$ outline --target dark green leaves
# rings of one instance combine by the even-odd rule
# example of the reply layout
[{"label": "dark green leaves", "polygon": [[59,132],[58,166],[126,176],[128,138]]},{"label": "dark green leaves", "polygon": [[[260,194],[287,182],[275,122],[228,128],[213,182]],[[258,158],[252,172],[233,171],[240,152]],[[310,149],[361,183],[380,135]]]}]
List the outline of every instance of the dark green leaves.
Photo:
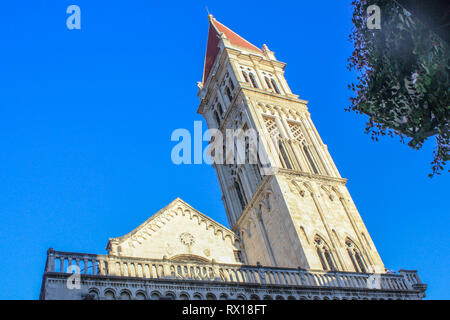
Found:
[{"label": "dark green leaves", "polygon": [[[408,139],[408,146],[418,150],[428,138],[435,136],[437,143],[432,164],[432,175],[441,173],[449,158],[449,150],[450,86],[449,49],[447,44],[407,12],[390,0],[354,0],[353,4],[354,8],[353,20],[354,28],[350,38],[354,45],[354,50],[349,60],[349,69],[358,71],[357,82],[348,85],[355,95],[350,99],[351,105],[347,110],[365,114],[370,117],[366,125],[366,133],[370,134],[373,140],[378,140],[379,136],[399,136],[402,142]],[[373,4],[379,5],[381,12],[381,30],[372,30],[367,28],[367,7]]]}]

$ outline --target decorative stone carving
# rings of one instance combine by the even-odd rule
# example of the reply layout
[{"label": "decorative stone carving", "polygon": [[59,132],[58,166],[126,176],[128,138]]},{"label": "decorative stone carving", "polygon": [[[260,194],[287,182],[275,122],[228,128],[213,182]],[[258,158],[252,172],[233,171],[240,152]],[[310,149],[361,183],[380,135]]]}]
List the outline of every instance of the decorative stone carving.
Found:
[{"label": "decorative stone carving", "polygon": [[185,233],[180,234],[180,242],[189,247],[193,245],[195,243],[195,239],[194,236],[187,232],[183,232]]}]

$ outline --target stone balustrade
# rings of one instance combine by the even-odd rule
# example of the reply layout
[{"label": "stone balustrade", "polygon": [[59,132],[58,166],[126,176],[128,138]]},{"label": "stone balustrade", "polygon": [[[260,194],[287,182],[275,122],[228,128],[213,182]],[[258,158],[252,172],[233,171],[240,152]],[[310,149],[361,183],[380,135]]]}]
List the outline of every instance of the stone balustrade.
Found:
[{"label": "stone balustrade", "polygon": [[206,263],[176,262],[165,259],[161,260],[156,260],[105,255],[61,252],[50,249],[47,256],[46,273],[69,273],[78,272],[86,275],[128,277],[134,278],[200,281],[209,281],[223,283],[232,283],[262,285],[267,286],[310,287],[375,289],[399,291],[410,291],[422,283],[416,271],[400,270],[398,274],[372,274],[336,271],[325,271],[267,267],[236,264]]}]

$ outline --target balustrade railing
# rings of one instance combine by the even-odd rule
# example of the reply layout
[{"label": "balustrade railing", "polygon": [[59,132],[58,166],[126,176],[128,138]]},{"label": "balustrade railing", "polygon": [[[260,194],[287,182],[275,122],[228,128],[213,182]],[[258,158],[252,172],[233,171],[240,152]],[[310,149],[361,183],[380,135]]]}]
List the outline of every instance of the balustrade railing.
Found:
[{"label": "balustrade railing", "polygon": [[374,289],[404,291],[413,290],[415,285],[423,284],[415,271],[400,270],[399,274],[370,274],[335,271],[323,271],[241,265],[237,264],[203,263],[178,262],[167,260],[158,260],[102,255],[61,252],[50,249],[47,257],[46,272],[70,273],[77,272],[89,275],[132,277],[148,279],[173,279],[199,281],[210,281],[226,283],[234,283],[282,286],[328,287]]}]

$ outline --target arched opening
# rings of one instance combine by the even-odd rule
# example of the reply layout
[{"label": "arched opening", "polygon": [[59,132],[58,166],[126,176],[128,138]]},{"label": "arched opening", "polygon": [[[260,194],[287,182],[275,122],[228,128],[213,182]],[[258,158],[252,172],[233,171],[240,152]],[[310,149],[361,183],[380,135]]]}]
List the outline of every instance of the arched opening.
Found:
[{"label": "arched opening", "polygon": [[315,174],[318,174],[319,172],[311,155],[307,146],[305,145],[303,145],[303,150],[308,161],[311,167],[311,168]]},{"label": "arched opening", "polygon": [[193,300],[202,300],[202,295],[199,293],[194,293],[193,298]]},{"label": "arched opening", "polygon": [[351,239],[347,238],[345,242],[348,254],[354,268],[356,272],[360,272],[365,273],[367,272],[366,264],[364,258],[359,249],[356,245]]},{"label": "arched opening", "polygon": [[170,300],[176,300],[176,296],[175,293],[171,292],[167,292],[165,298],[165,299]]},{"label": "arched opening", "polygon": [[237,180],[234,181],[234,186],[240,203],[241,205],[242,210],[244,209],[246,205],[241,187]]},{"label": "arched opening", "polygon": [[157,291],[153,291],[151,294],[151,299],[154,300],[160,300],[161,294],[161,293]]},{"label": "arched opening", "polygon": [[229,84],[231,88],[232,91],[234,91],[234,87],[235,89],[234,84],[231,78],[229,80]]},{"label": "arched opening", "polygon": [[217,126],[220,127],[220,118],[216,110],[214,112],[214,116]]},{"label": "arched opening", "polygon": [[206,300],[217,300],[216,296],[212,293],[207,293],[206,296]]},{"label": "arched opening", "polygon": [[277,85],[275,80],[272,78],[271,81],[272,85],[274,89],[277,94],[280,94],[280,91]]},{"label": "arched opening", "polygon": [[146,300],[146,296],[144,292],[137,292],[136,295],[136,300]]},{"label": "arched opening", "polygon": [[249,74],[250,80],[252,84],[253,87],[255,88],[259,88],[255,77],[253,73],[251,71]]},{"label": "arched opening", "polygon": [[90,300],[99,300],[99,293],[97,289],[93,288],[89,290],[89,294],[87,299]]},{"label": "arched opening", "polygon": [[182,293],[181,295],[180,293],[179,300],[189,300],[189,295],[186,293]]},{"label": "arched opening", "polygon": [[283,167],[287,168],[288,169],[292,169],[292,166],[289,159],[286,149],[282,140],[279,140],[278,143],[279,151],[280,149],[281,160]]},{"label": "arched opening", "polygon": [[272,89],[272,88],[269,78],[265,76],[264,78],[268,88],[271,89]]},{"label": "arched opening", "polygon": [[226,86],[225,91],[226,94],[228,98],[230,103],[232,102],[233,98],[231,94],[230,90],[228,86]]},{"label": "arched opening", "polygon": [[217,104],[217,109],[220,113],[221,117],[222,116],[224,112],[220,103]]},{"label": "arched opening", "polygon": [[316,235],[314,239],[315,244],[317,253],[322,266],[323,270],[336,270],[336,265],[330,249],[328,245],[326,243],[320,236]]},{"label": "arched opening", "polygon": [[123,290],[120,294],[120,300],[131,300],[131,296],[130,292],[129,292],[125,290]]},{"label": "arched opening", "polygon": [[228,295],[224,293],[220,294],[220,295],[219,299],[222,300],[228,300]]},{"label": "arched opening", "polygon": [[244,71],[242,71],[243,79],[244,77],[245,82],[249,83],[249,79],[247,73]]},{"label": "arched opening", "polygon": [[106,300],[115,300],[115,296],[114,291],[110,290],[106,290],[104,294]]}]

